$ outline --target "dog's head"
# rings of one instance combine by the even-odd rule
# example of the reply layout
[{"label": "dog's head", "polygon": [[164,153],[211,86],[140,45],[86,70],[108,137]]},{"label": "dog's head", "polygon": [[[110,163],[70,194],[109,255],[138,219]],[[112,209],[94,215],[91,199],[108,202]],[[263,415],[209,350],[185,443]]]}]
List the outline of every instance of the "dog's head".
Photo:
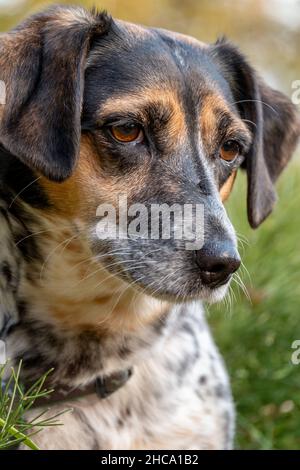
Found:
[{"label": "dog's head", "polygon": [[[88,12],[80,8],[56,7],[31,18],[14,30],[0,37],[0,78],[7,87],[6,105],[0,107],[0,142],[6,150],[17,157],[37,175],[50,205],[47,209],[83,226],[91,248],[96,256],[101,254],[101,262],[118,276],[158,297],[183,299],[187,297],[217,298],[223,295],[231,277],[240,264],[235,235],[222,203],[230,192],[238,167],[244,167],[248,178],[248,218],[252,227],[257,227],[270,213],[276,199],[274,183],[291,156],[300,132],[299,118],[293,105],[284,95],[271,89],[259,78],[240,52],[225,40],[212,45],[203,44],[191,38],[161,30],[145,28],[119,21],[112,21],[107,15]],[[189,205],[194,207],[189,215],[192,226],[199,224],[204,236],[202,245],[187,250],[186,238],[177,236],[178,221],[171,209],[169,237],[163,237],[162,223],[165,219],[156,205],[172,208],[175,203],[179,209]],[[124,226],[137,228],[134,237],[109,237],[105,240],[96,234],[100,216],[107,215],[110,203],[116,210],[116,224],[120,228],[122,215],[118,203],[121,196],[126,196],[129,216]],[[154,215],[153,206],[160,222],[154,237],[151,231]],[[197,206],[204,208],[204,218],[193,220]],[[137,224],[147,229],[147,235],[138,236]],[[139,224],[133,215],[139,216]]]}]

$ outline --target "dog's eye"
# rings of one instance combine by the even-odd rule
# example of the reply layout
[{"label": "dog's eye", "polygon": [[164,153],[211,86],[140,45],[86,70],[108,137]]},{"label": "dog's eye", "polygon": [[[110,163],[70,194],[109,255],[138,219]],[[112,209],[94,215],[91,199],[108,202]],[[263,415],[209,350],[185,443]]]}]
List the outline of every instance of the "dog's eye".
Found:
[{"label": "dog's eye", "polygon": [[233,140],[227,140],[222,146],[220,150],[220,157],[224,160],[228,162],[232,162],[234,160],[239,156],[240,152],[240,147],[239,143]]},{"label": "dog's eye", "polygon": [[115,140],[119,142],[125,143],[138,142],[142,142],[144,138],[144,134],[142,128],[138,125],[134,123],[129,123],[131,124],[119,125],[114,125],[110,127],[110,131]]}]

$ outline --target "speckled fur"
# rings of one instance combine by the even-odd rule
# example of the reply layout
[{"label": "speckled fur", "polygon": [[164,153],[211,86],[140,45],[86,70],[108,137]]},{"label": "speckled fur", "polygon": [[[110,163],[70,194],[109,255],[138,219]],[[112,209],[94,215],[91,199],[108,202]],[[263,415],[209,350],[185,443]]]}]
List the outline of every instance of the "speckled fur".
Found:
[{"label": "speckled fur", "polygon": [[[151,328],[145,329],[139,337],[126,340],[133,343],[142,342],[144,333],[153,340],[146,354],[142,352],[142,358],[131,354],[128,359],[128,364],[134,364],[134,375],[124,387],[103,402],[93,396],[71,403],[64,404],[73,407],[74,411],[63,416],[64,428],[56,428],[50,433],[38,436],[38,441],[42,448],[117,449],[227,449],[233,447],[234,415],[230,388],[222,360],[217,351],[205,322],[201,305],[197,303],[173,308],[170,312],[162,334],[155,337]],[[51,414],[63,410],[63,405],[52,407]]]},{"label": "speckled fur", "polygon": [[22,269],[23,264],[21,255],[15,245],[13,236],[14,230],[18,225],[15,219],[9,214],[7,205],[3,199],[0,199],[0,285],[0,338],[5,337],[10,327],[14,324],[18,322],[19,317],[18,312],[17,297]]}]

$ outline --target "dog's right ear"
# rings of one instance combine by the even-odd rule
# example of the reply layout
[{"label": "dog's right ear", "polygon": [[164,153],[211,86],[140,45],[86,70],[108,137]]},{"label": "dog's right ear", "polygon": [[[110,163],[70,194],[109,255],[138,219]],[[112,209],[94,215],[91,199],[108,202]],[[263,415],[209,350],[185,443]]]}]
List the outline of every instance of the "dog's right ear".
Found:
[{"label": "dog's right ear", "polygon": [[78,157],[81,131],[81,116],[86,58],[93,39],[97,36],[107,34],[111,24],[111,18],[105,13],[90,12],[78,7],[55,6],[45,12],[32,17],[9,33],[0,35],[0,82],[6,89],[5,105],[0,102],[0,144],[30,167],[37,170],[50,179],[61,182],[70,175]]},{"label": "dog's right ear", "polygon": [[297,108],[293,104],[284,94],[269,87],[256,73],[240,51],[226,40],[220,40],[211,49],[212,56],[217,62],[223,76],[227,81],[231,90],[233,98],[232,105],[237,107],[241,117],[249,128],[253,136],[252,143],[243,165],[247,171],[248,187],[247,203],[248,209],[248,218],[250,225],[254,228],[258,227],[271,212],[277,199],[275,183],[281,173],[289,161],[299,140],[300,134],[300,115]]}]

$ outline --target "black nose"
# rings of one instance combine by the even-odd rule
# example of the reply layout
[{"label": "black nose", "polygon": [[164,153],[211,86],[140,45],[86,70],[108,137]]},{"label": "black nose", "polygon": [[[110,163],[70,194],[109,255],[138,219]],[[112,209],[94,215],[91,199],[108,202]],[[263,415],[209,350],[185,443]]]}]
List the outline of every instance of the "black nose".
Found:
[{"label": "black nose", "polygon": [[196,261],[201,271],[200,275],[203,284],[212,287],[217,287],[226,283],[234,272],[239,268],[241,261],[238,253],[232,241],[225,241],[223,242],[213,242],[205,244],[203,248],[196,252]]}]

